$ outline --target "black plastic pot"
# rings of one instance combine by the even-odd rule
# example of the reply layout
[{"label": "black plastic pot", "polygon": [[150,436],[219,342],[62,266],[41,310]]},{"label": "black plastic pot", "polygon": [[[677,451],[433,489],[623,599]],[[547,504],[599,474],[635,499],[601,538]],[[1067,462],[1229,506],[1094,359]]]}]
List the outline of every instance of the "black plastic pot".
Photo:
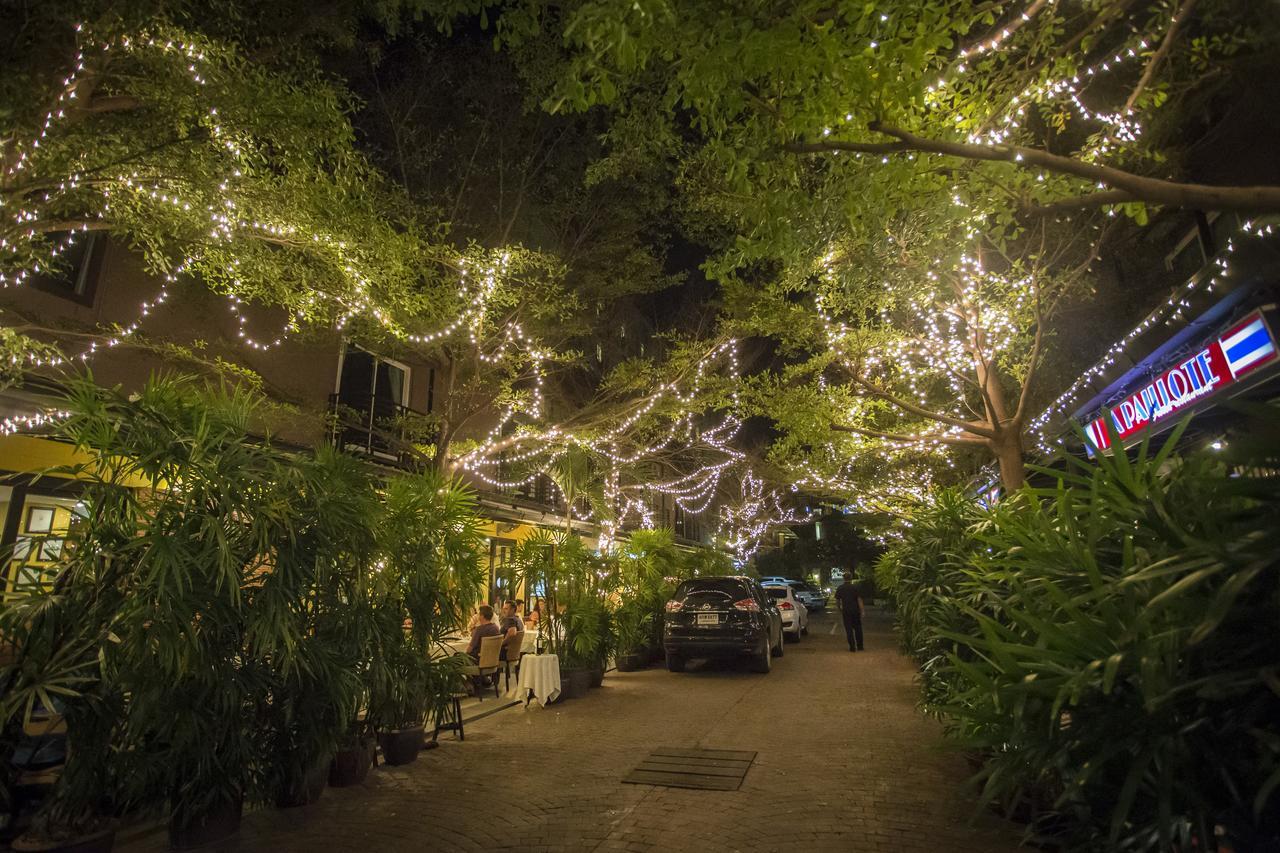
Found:
[{"label": "black plastic pot", "polygon": [[327,783],[330,767],[329,762],[323,762],[318,764],[300,778],[292,780],[287,790],[280,793],[276,799],[276,806],[282,808],[292,808],[308,805],[316,802],[321,796]]},{"label": "black plastic pot", "polygon": [[602,686],[605,674],[605,669],[603,665],[599,665],[589,670],[590,680],[588,685],[592,688],[598,688]]},{"label": "black plastic pot", "polygon": [[57,841],[34,838],[24,834],[10,842],[9,850],[27,853],[109,853],[113,848],[116,830],[108,828],[86,835]]},{"label": "black plastic pot", "polygon": [[199,847],[225,839],[238,832],[241,822],[243,799],[238,797],[234,802],[221,802],[213,807],[208,814],[189,820],[185,826],[179,826],[176,815],[170,821],[169,832],[171,849],[184,850]]},{"label": "black plastic pot", "polygon": [[585,697],[590,687],[591,674],[589,669],[582,668],[561,670],[561,695],[567,699],[576,699]]},{"label": "black plastic pot", "polygon": [[630,653],[618,656],[616,663],[616,667],[619,672],[630,672],[642,669],[647,665],[648,660],[647,655],[643,655],[638,653]]},{"label": "black plastic pot", "polygon": [[422,748],[424,740],[424,730],[422,726],[415,726],[396,730],[378,733],[378,741],[386,764],[394,766],[403,765],[414,762]]},{"label": "black plastic pot", "polygon": [[330,787],[345,787],[361,784],[366,777],[374,759],[375,743],[370,740],[361,742],[355,748],[338,750],[330,764],[328,783]]}]

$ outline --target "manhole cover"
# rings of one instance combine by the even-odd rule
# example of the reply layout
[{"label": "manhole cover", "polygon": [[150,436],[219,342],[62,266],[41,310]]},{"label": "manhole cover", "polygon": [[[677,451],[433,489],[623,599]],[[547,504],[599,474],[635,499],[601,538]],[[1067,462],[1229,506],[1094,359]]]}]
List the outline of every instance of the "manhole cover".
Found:
[{"label": "manhole cover", "polygon": [[705,749],[685,749],[670,747],[662,747],[653,751],[639,766],[623,779],[624,783],[672,787],[730,791],[738,790],[757,753],[752,751]]}]

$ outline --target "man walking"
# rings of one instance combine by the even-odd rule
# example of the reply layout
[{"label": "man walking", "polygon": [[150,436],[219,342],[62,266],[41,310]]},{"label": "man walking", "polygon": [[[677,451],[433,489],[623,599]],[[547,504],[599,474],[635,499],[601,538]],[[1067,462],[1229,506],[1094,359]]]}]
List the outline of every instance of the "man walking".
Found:
[{"label": "man walking", "polygon": [[835,596],[840,605],[843,623],[851,652],[863,650],[863,634],[862,619],[864,612],[864,604],[853,581],[853,571],[848,571],[845,575],[843,584],[837,589]]}]

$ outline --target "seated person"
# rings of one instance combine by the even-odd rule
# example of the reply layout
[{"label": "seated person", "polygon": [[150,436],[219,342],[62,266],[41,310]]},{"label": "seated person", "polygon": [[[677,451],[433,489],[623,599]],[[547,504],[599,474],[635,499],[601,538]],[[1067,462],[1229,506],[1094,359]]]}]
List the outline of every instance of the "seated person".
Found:
[{"label": "seated person", "polygon": [[[485,623],[494,623],[492,616],[494,608],[484,605],[478,607],[467,625],[466,630],[469,634],[476,628]],[[487,619],[481,611],[487,608],[489,615]]]},{"label": "seated person", "polygon": [[535,604],[532,610],[525,616],[524,621],[526,625],[536,628],[541,618],[540,609],[539,605]]},{"label": "seated person", "polygon": [[[525,627],[523,622],[517,613],[517,605],[515,601],[508,600],[503,606],[501,623],[499,629],[506,640],[524,631]],[[501,659],[506,660],[506,649],[504,645]]]},{"label": "seated person", "polygon": [[503,632],[493,621],[493,609],[488,605],[481,605],[478,610],[478,615],[483,617],[479,624],[471,630],[470,641],[466,654],[471,657],[473,661],[478,662],[481,640],[486,637],[497,636]]}]

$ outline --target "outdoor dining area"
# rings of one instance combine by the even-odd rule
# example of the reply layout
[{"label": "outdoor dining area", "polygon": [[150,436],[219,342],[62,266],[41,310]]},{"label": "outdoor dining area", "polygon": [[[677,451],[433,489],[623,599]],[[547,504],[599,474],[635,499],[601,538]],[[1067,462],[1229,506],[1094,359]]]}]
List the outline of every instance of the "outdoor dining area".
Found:
[{"label": "outdoor dining area", "polygon": [[523,602],[508,602],[501,613],[496,613],[490,605],[482,605],[477,608],[472,620],[457,636],[447,637],[442,641],[440,654],[469,656],[471,663],[462,670],[473,696],[481,702],[489,689],[497,699],[504,693],[510,698],[523,700],[527,704],[534,698],[543,706],[555,700],[561,692],[559,658],[550,649],[535,619],[527,624],[522,617]]}]

